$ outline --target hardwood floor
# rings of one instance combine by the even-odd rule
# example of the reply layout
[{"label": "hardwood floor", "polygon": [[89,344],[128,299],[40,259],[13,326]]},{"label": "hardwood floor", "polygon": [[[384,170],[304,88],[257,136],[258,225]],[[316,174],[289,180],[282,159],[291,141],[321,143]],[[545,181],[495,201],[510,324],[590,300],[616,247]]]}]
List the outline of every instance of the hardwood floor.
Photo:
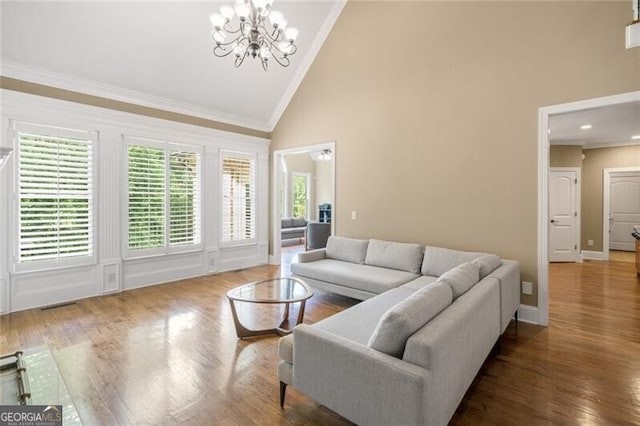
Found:
[{"label": "hardwood floor", "polygon": [[[225,292],[240,284],[286,273],[285,267],[265,266],[182,281],[79,301],[74,305],[47,310],[30,310],[0,317],[0,345],[3,353],[46,345],[53,355],[82,421],[87,424],[350,424],[346,420],[294,390],[289,388],[284,411],[278,406],[278,382],[275,373],[277,336],[240,341],[236,338]],[[456,425],[613,424],[638,424],[640,417],[640,283],[631,262],[594,262],[550,265],[550,326],[545,328],[523,323],[511,324],[503,337],[501,354],[487,360],[450,423]],[[357,303],[352,299],[318,292],[308,303],[304,322],[312,323]],[[278,321],[277,307],[252,305],[238,312],[246,323],[268,325]]]}]

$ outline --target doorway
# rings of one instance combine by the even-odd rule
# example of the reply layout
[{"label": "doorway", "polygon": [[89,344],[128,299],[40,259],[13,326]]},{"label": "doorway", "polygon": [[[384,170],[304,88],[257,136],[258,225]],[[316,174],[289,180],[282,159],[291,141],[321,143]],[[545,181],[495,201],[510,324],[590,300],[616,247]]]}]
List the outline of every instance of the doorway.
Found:
[{"label": "doorway", "polygon": [[580,168],[559,168],[551,167],[549,174],[549,215],[550,219],[549,232],[549,262],[579,262],[580,238]]},{"label": "doorway", "polygon": [[640,225],[640,167],[630,167],[626,168],[608,168],[604,170],[603,223],[603,238],[604,244],[603,251],[607,259],[629,261],[634,256],[622,252],[635,252],[635,240],[631,235],[634,231],[634,226]]},{"label": "doorway", "polygon": [[[283,264],[283,268],[296,259],[297,253],[304,250],[304,244],[297,244],[293,247],[289,246],[283,248],[282,229],[283,218],[295,217],[304,219],[311,222],[322,221],[320,217],[320,206],[330,205],[335,213],[335,170],[336,152],[335,141],[321,144],[274,151],[273,156],[273,177],[274,187],[272,193],[272,240],[270,264]],[[330,222],[331,234],[335,234],[335,218],[331,218]]]},{"label": "doorway", "polygon": [[[621,116],[615,108],[631,105],[626,114],[627,119],[625,129],[631,130],[636,128],[640,122],[636,107],[640,107],[640,91],[622,94],[539,108],[538,155],[538,278],[538,307],[526,310],[527,318],[522,318],[543,325],[548,325],[549,269],[549,227],[550,223],[549,194],[550,145],[553,138],[557,138],[561,132],[554,131],[550,126],[551,119],[555,116],[564,114],[568,115],[595,109],[599,109],[610,113],[601,115],[602,123],[614,120],[619,120]],[[588,133],[581,133],[579,137],[575,138],[568,137],[562,144],[584,146]],[[598,126],[591,126],[585,123],[567,121],[573,129],[585,130],[598,129]],[[640,134],[640,129],[637,133],[627,135],[624,144],[631,145],[638,142],[633,136]],[[586,203],[583,196],[582,204]],[[624,129],[620,126],[617,130]],[[586,237],[583,232],[582,238]],[[576,114],[577,119],[581,117]],[[602,231],[598,234],[602,236]]]}]

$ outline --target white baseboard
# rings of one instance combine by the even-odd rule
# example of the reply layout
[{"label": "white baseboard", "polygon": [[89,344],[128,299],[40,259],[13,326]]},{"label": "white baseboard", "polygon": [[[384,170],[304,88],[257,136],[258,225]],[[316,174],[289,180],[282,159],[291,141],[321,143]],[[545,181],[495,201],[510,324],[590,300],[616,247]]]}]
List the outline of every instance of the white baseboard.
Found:
[{"label": "white baseboard", "polygon": [[591,251],[582,250],[581,255],[582,259],[597,260],[605,260],[605,257],[603,252]]},{"label": "white baseboard", "polygon": [[524,322],[538,325],[538,307],[526,305],[521,304],[518,310],[518,320]]},{"label": "white baseboard", "polygon": [[271,255],[269,257],[269,264],[274,265],[280,265],[281,263],[281,256],[277,256]]}]

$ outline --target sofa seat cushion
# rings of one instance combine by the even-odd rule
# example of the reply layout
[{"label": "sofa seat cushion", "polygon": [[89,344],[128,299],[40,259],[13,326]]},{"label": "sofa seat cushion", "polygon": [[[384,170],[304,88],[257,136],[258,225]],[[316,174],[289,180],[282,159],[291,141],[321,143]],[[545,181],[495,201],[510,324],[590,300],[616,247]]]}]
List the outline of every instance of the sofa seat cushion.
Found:
[{"label": "sofa seat cushion", "polygon": [[423,256],[423,247],[417,244],[401,243],[371,239],[370,238],[364,263],[368,265],[394,269],[419,274]]},{"label": "sofa seat cushion", "polygon": [[478,266],[470,262],[468,262],[457,266],[439,277],[437,281],[442,282],[450,286],[453,292],[453,299],[456,299],[466,292],[477,283],[480,281],[480,270]]},{"label": "sofa seat cushion", "polygon": [[292,218],[281,218],[281,229],[289,228],[292,227]]},{"label": "sofa seat cushion", "polygon": [[485,255],[485,253],[466,252],[444,248],[427,246],[425,247],[424,258],[422,264],[421,273],[424,275],[439,276],[461,264],[466,262],[470,262],[476,258]]},{"label": "sofa seat cushion", "polygon": [[318,322],[313,325],[315,327],[360,344],[366,346],[377,325],[379,320],[387,310],[413,294],[413,290],[397,288],[386,292],[375,297],[364,301],[357,304],[352,307]]},{"label": "sofa seat cushion", "polygon": [[359,264],[364,264],[368,244],[368,240],[362,240],[342,237],[330,236],[327,242],[326,251],[326,257],[332,259]]},{"label": "sofa seat cushion", "polygon": [[406,283],[418,277],[419,275],[397,270],[377,267],[352,263],[331,259],[324,259],[313,262],[305,263],[295,263],[291,265],[291,272],[296,275],[347,287],[374,293],[381,293]]},{"label": "sofa seat cushion", "polygon": [[452,303],[453,295],[451,287],[442,282],[437,282],[415,292],[410,296],[388,310],[380,319],[368,343],[370,347],[398,358],[402,357],[407,339]]},{"label": "sofa seat cushion", "polygon": [[419,290],[431,284],[437,280],[437,277],[424,275],[425,276],[420,276],[414,280],[402,285],[400,288],[403,288],[415,290]]},{"label": "sofa seat cushion", "polygon": [[303,236],[306,230],[306,227],[301,227],[299,228],[290,228],[282,229],[281,231],[281,235],[297,235],[302,234]]}]

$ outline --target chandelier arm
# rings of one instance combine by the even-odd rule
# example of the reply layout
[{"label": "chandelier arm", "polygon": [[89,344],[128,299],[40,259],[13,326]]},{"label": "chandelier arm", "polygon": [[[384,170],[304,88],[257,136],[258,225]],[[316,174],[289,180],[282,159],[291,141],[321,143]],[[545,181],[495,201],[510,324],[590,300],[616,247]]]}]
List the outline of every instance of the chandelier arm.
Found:
[{"label": "chandelier arm", "polygon": [[240,67],[244,61],[244,60],[248,55],[246,51],[242,56],[236,56],[234,63],[235,67]]},{"label": "chandelier arm", "polygon": [[281,58],[276,55],[272,55],[272,56],[276,62],[280,65],[284,67],[288,67],[290,64],[290,60],[287,55],[283,55]]},{"label": "chandelier arm", "polygon": [[220,57],[225,57],[229,55],[229,54],[233,52],[233,49],[227,50],[222,47],[223,46],[218,45],[214,47],[213,52],[215,56]]},{"label": "chandelier arm", "polygon": [[216,47],[221,47],[223,51],[224,49],[225,51],[227,50],[223,48],[229,46],[234,45],[234,47],[242,42],[246,37],[239,36],[234,39],[228,42],[224,43],[220,43],[216,42],[217,43]]}]

